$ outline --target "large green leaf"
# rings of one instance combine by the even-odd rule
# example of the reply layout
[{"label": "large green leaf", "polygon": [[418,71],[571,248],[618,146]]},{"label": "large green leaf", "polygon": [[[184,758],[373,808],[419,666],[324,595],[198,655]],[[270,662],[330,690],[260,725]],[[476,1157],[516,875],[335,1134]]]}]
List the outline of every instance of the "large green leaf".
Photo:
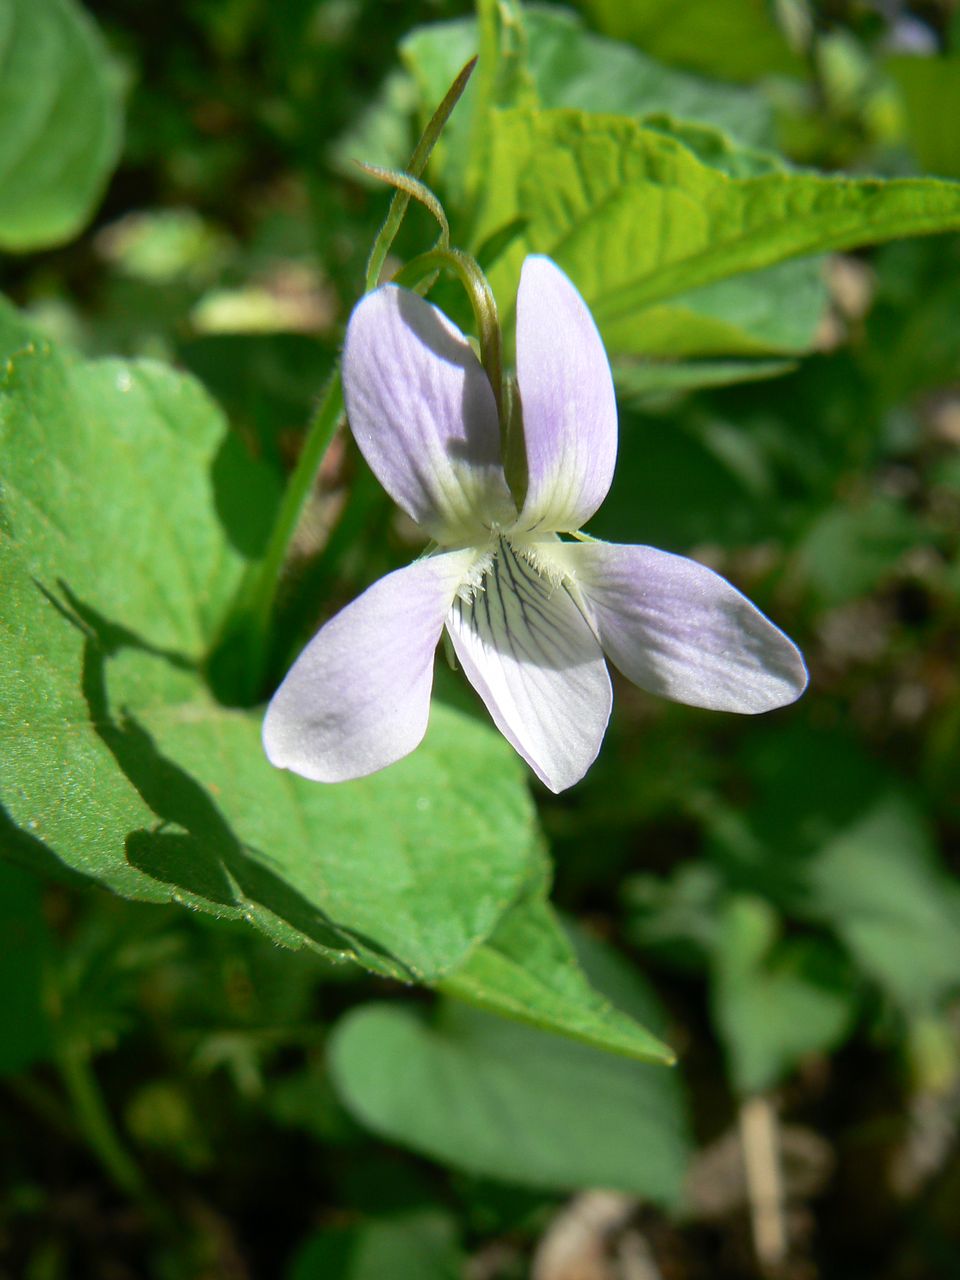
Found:
[{"label": "large green leaf", "polygon": [[[491,272],[491,281],[504,307],[511,307],[523,257],[530,252],[547,253],[570,273],[590,305],[610,350],[620,354],[663,353],[665,342],[675,343],[659,306],[670,299],[669,322],[678,298],[687,306],[692,293],[746,272],[758,272],[806,255],[960,227],[960,184],[928,179],[893,180],[840,178],[776,169],[731,177],[730,166],[701,159],[705,131],[683,131],[682,137],[620,117],[561,110],[512,109],[492,113],[490,169],[476,236],[477,244],[520,217],[525,225]],[[793,291],[782,285],[774,291],[773,304],[788,311],[794,304]],[[768,344],[769,351],[797,349],[778,334]],[[706,340],[700,353],[718,353],[723,343]],[[747,354],[763,353],[762,325],[755,346]]]},{"label": "large green leaf", "polygon": [[[533,6],[525,11],[525,57],[537,99],[544,108],[565,107],[640,117],[667,113],[680,119],[707,122],[753,144],[772,143],[772,113],[767,103],[756,93],[672,70],[634,48],[590,33],[576,14],[560,9]],[[439,101],[466,60],[477,52],[477,24],[472,18],[417,28],[401,45],[402,56],[417,84],[422,111],[428,111]],[[452,119],[446,133],[454,148],[469,136],[472,97],[467,97]]]},{"label": "large green leaf", "polygon": [[[595,112],[612,112],[652,124],[684,142],[706,163],[738,178],[783,169],[782,162],[749,144],[770,144],[773,135],[769,108],[757,92],[708,82],[664,67],[627,46],[589,34],[575,15],[557,9],[527,9],[521,26],[500,56],[504,67],[519,63],[522,74],[496,76],[496,107],[578,108]],[[767,271],[707,286],[644,313],[642,333],[623,346],[623,352],[668,357],[717,353],[746,356],[805,351],[812,345],[827,305],[826,288],[816,261],[782,263]],[[448,200],[452,220],[471,223],[474,212],[464,190],[485,190],[490,129],[497,130],[497,117],[486,113],[483,129],[476,117],[479,87],[472,83],[449,123],[435,155],[434,174]],[[429,114],[463,64],[477,50],[477,25],[472,19],[421,27],[403,43],[403,57],[415,82],[421,115]],[[604,332],[612,350],[620,352],[615,333]],[[374,116],[390,113],[390,98]],[[403,164],[406,156],[397,154],[392,163]],[[508,310],[513,296],[500,298]],[[519,215],[521,221],[529,215],[526,204]],[[480,257],[493,256],[485,245]]]},{"label": "large green leaf", "polygon": [[[336,1026],[330,1048],[330,1065],[339,1095],[356,1118],[379,1134],[456,1167],[509,1182],[559,1189],[600,1186],[636,1193],[665,1204],[676,1204],[690,1148],[685,1112],[677,1075],[663,1067],[631,1061],[448,1001],[430,1018],[404,1005],[371,1004],[352,1011]],[[609,965],[617,969],[615,996],[640,985],[635,975],[609,957],[591,975],[601,988],[610,981]],[[649,1016],[650,998],[641,987],[636,1003]]]},{"label": "large green leaf", "polygon": [[640,1024],[644,1015],[628,1016],[591,986],[570,943],[548,903],[539,897],[522,900],[503,917],[494,933],[469,958],[463,966],[442,981],[439,990],[480,1007],[595,1046],[641,1060],[669,1063],[675,1058],[671,1050]]},{"label": "large green leaf", "polygon": [[660,60],[733,80],[753,80],[764,74],[798,73],[804,70],[800,59],[794,54],[774,20],[767,0],[685,0],[681,5],[674,0],[587,0],[587,7],[601,29],[616,38],[630,41]]},{"label": "large green leaf", "polygon": [[260,487],[257,471],[223,464],[227,436],[221,414],[193,380],[148,362],[76,362],[23,333],[7,313],[0,320],[11,353],[3,366],[0,437],[4,471],[0,634],[6,848],[32,864],[65,865],[127,896],[159,901],[171,899],[223,916],[246,919],[288,946],[308,943],[405,977],[431,978],[455,966],[489,934],[541,860],[520,762],[496,732],[439,706],[425,745],[410,758],[371,778],[331,788],[313,784],[268,766],[260,744],[258,712],[222,707],[207,693],[199,669],[245,565],[224,516],[273,499],[272,487]]},{"label": "large green leaf", "polygon": [[71,0],[6,0],[0,8],[0,248],[21,251],[57,244],[77,233],[89,219],[119,153],[122,119],[117,80],[100,34],[82,8]]}]

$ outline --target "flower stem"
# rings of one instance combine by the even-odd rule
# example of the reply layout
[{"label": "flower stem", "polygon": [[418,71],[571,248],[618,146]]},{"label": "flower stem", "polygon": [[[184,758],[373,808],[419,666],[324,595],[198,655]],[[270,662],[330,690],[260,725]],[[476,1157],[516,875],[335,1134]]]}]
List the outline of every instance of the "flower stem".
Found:
[{"label": "flower stem", "polygon": [[326,598],[348,552],[355,554],[383,540],[391,502],[379,483],[368,469],[361,466],[351,485],[344,508],[329,533],[323,549],[298,580],[296,598],[285,604],[283,620],[283,648],[269,654],[270,670],[287,670],[316,628],[316,602]]},{"label": "flower stem", "polygon": [[332,441],[344,411],[341,374],[338,366],[330,376],[320,402],[309,423],[305,442],[284,494],[265,554],[260,564],[257,587],[252,600],[252,617],[261,632],[265,631],[274,601],[279,576],[287,551],[327,450]]},{"label": "flower stem", "polygon": [[394,283],[413,284],[438,268],[448,269],[458,276],[468,296],[475,316],[482,363],[486,371],[493,390],[498,412],[502,421],[504,408],[502,348],[502,337],[496,301],[490,285],[474,258],[461,250],[435,248],[408,262],[394,277]]},{"label": "flower stem", "polygon": [[[210,670],[219,665],[227,672],[228,691],[245,703],[258,699],[267,664],[269,624],[283,563],[321,463],[344,412],[341,371],[338,364],[330,378],[321,401],[308,426],[305,444],[289,481],[264,556],[247,571],[231,611],[210,657]],[[385,261],[412,197],[428,207],[440,223],[440,252],[451,253],[446,216],[437,198],[418,180],[449,117],[467,85],[476,63],[475,57],[463,67],[427,125],[410,159],[407,175],[367,166],[369,170],[397,187],[385,221],[373,245],[367,266],[366,292],[376,287]],[[493,386],[499,397],[499,328],[497,332],[497,379]]]},{"label": "flower stem", "polygon": [[268,650],[267,636],[281,572],[293,537],[324,457],[344,412],[341,374],[338,365],[329,378],[321,399],[310,421],[302,450],[286,488],[263,556],[247,570],[231,613],[214,652],[228,649],[239,637],[243,657],[235,680],[243,686],[235,691],[243,702],[255,701],[260,694]]},{"label": "flower stem", "polygon": [[[429,122],[413,153],[407,168],[408,174],[415,179],[419,179],[450,115],[463,93],[477,62],[475,56],[461,70]],[[377,287],[383,266],[411,199],[411,191],[401,188],[396,191],[392,201],[385,221],[375,241],[368,261],[366,275],[366,292]]]}]

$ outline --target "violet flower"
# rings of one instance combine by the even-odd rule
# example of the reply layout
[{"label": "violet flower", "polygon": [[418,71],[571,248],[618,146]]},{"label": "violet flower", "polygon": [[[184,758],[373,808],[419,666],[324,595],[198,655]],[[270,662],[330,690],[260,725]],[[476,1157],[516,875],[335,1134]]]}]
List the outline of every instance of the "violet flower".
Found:
[{"label": "violet flower", "polygon": [[559,533],[574,534],[594,514],[610,487],[617,448],[617,412],[611,373],[599,333],[577,289],[549,259],[533,256],[524,262],[517,300],[517,375],[529,480],[519,512],[504,475],[497,407],[488,377],[464,335],[434,305],[394,284],[379,288],[357,304],[348,326],[342,365],[348,419],[362,453],[387,491],[433,540],[436,548],[409,566],[384,576],[322,627],[297,660],[268,707],[262,735],[269,760],[313,780],[333,782],[369,775],[408,754],[422,741],[428,722],[435,649],[445,627],[461,666],[501,731],[549,789],[559,792],[581,779],[597,755],[610,714],[613,693],[604,655],[626,676],[645,690],[691,705],[747,713],[764,712],[796,700],[808,682],[804,662],[795,645],[727,581],[693,560],[648,547],[560,539]]}]

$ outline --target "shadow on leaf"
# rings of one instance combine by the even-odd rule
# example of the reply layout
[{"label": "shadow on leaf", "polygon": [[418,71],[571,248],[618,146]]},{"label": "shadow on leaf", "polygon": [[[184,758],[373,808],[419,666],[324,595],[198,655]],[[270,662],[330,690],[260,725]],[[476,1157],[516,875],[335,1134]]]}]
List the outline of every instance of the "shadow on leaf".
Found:
[{"label": "shadow on leaf", "polygon": [[388,974],[407,974],[403,965],[374,941],[341,928],[261,862],[262,855],[242,844],[206,789],[182,767],[159,751],[150,733],[127,708],[116,716],[110,706],[107,685],[107,661],[124,648],[136,648],[160,657],[181,670],[192,665],[180,655],[157,650],[130,631],[111,622],[79,600],[61,580],[62,601],[40,588],[64,618],[84,636],[81,688],[92,727],[157,820],[155,828],[130,831],[125,840],[126,859],[132,866],[174,890],[173,896],[193,896],[219,914],[241,915],[283,944],[294,947],[302,943],[300,935],[327,950],[360,958],[366,966]]}]

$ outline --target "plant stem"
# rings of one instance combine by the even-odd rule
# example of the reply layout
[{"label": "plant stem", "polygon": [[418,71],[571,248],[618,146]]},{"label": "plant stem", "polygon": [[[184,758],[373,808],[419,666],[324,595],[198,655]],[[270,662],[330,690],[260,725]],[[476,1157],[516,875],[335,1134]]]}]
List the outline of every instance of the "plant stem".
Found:
[{"label": "plant stem", "polygon": [[265,554],[259,565],[258,580],[252,599],[251,616],[260,635],[264,634],[272,609],[280,573],[289,547],[326,452],[333,439],[344,411],[341,374],[338,366],[330,376],[321,400],[309,423],[305,442],[284,494]]},{"label": "plant stem", "polygon": [[375,477],[365,468],[361,468],[352,483],[344,508],[329,534],[322,551],[298,580],[296,600],[286,608],[283,619],[284,647],[282,651],[270,651],[269,660],[271,671],[276,667],[286,671],[316,629],[316,602],[327,597],[347,552],[381,540],[390,509],[389,499]]},{"label": "plant stem", "polygon": [[408,284],[418,280],[438,267],[448,269],[457,275],[468,296],[475,316],[482,363],[487,373],[495,398],[499,418],[503,421],[504,398],[503,393],[502,337],[495,297],[485,276],[474,259],[469,254],[457,249],[433,249],[408,262],[393,278],[396,283]]},{"label": "plant stem", "polygon": [[[289,481],[263,557],[248,570],[214,651],[222,650],[237,641],[243,660],[234,682],[243,701],[255,701],[261,691],[268,651],[267,635],[279,579],[290,544],[324,456],[344,412],[341,372],[338,365],[330,377],[321,402],[309,423],[305,444]],[[370,170],[398,186],[384,224],[374,243],[367,266],[366,292],[377,286],[383,265],[412,197],[422,201],[437,217],[441,227],[440,252],[446,252],[449,235],[444,211],[432,193],[418,181],[444,126],[465,88],[476,64],[476,57],[463,67],[429,122],[411,158],[407,174],[392,174],[382,170]],[[481,328],[481,343],[486,339],[488,369],[496,396],[500,395],[499,329],[494,340]]]},{"label": "plant stem", "polygon": [[[478,59],[472,58],[461,70],[429,122],[415,149],[407,167],[407,173],[415,179],[419,179],[450,115],[464,91]],[[375,241],[367,264],[366,281],[366,293],[377,287],[384,263],[401,224],[411,198],[409,190],[398,189],[393,198],[385,221]]]},{"label": "plant stem", "polygon": [[341,375],[338,365],[330,376],[320,402],[310,421],[305,441],[296,465],[284,492],[268,543],[262,558],[249,568],[239,591],[233,610],[221,636],[221,645],[240,632],[244,640],[246,659],[243,665],[243,678],[246,687],[240,691],[244,700],[254,700],[259,696],[268,646],[267,635],[281,572],[293,537],[324,457],[344,412]]}]

